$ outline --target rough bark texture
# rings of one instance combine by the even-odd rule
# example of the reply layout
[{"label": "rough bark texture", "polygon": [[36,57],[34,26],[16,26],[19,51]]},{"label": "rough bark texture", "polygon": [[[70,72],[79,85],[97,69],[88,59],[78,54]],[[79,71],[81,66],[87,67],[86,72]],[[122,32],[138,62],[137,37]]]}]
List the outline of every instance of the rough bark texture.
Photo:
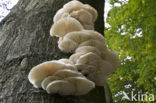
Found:
[{"label": "rough bark texture", "polygon": [[[86,95],[76,97],[74,96],[67,96],[51,95],[47,94],[44,90],[40,89],[35,89],[29,82],[27,77],[29,72],[32,67],[41,63],[45,61],[63,58],[64,57],[69,57],[70,54],[64,54],[58,49],[57,44],[57,38],[50,37],[49,32],[51,26],[53,22],[53,17],[56,11],[63,6],[63,4],[70,0],[20,0],[17,5],[13,8],[11,12],[0,24],[0,103],[105,103],[105,96],[104,92],[103,87],[97,87]],[[82,2],[89,3],[96,8],[100,8],[100,12],[103,8],[101,6],[104,1],[100,0],[82,0]],[[103,25],[103,14],[99,17],[95,26],[98,31],[102,33],[104,28]],[[100,7],[97,7],[99,3]]]}]

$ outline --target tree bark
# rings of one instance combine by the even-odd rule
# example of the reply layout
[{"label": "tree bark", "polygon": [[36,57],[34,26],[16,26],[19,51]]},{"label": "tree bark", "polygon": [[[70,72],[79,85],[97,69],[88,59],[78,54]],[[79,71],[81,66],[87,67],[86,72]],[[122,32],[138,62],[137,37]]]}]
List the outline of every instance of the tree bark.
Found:
[{"label": "tree bark", "polygon": [[[50,37],[49,32],[50,28],[53,23],[53,17],[57,10],[62,7],[65,3],[70,0],[20,0],[16,6],[12,9],[10,14],[4,19],[0,23],[0,103],[105,103],[105,95],[103,87],[97,87],[89,93],[85,95],[81,96],[60,96],[56,94],[52,95],[48,94],[43,90],[34,88],[29,82],[27,76],[32,67],[46,61],[51,60],[56,60],[62,58],[68,58],[71,54],[64,54],[58,49],[57,38],[53,37]],[[104,5],[104,1],[100,0],[84,0],[84,3],[88,3],[97,9],[100,8],[100,14],[103,7],[97,7],[103,3]],[[95,24],[96,30],[102,33],[104,28],[103,21],[103,12],[99,17],[97,23]],[[94,3],[91,1],[97,1]]]}]

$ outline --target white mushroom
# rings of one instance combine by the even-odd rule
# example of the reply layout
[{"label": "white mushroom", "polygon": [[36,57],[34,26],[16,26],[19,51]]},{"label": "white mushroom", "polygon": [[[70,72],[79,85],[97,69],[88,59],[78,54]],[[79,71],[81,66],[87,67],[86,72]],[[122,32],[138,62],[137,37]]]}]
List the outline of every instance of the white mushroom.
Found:
[{"label": "white mushroom", "polygon": [[60,41],[59,40],[59,45],[58,46],[61,51],[67,53],[73,53],[75,49],[80,45],[74,41],[70,39],[65,39]]},{"label": "white mushroom", "polygon": [[88,53],[95,53],[95,54],[100,56],[101,54],[101,53],[96,47],[90,46],[83,46],[79,47],[76,49],[74,54],[70,56],[69,60],[76,64],[77,62],[78,59],[79,61],[80,55],[81,57],[86,55]]},{"label": "white mushroom", "polygon": [[81,73],[86,76],[86,78],[92,81],[97,85],[99,86],[103,86],[103,83],[105,83],[106,75],[103,74],[103,72],[101,72],[100,67],[95,66],[97,65],[93,66],[95,65],[81,64],[76,64],[76,66]]},{"label": "white mushroom", "polygon": [[114,52],[108,51],[105,44],[105,40],[104,36],[94,30],[94,23],[97,18],[98,14],[96,10],[88,4],[84,4],[78,1],[71,1],[66,4],[59,10],[57,12],[53,19],[54,23],[51,28],[50,31],[50,35],[53,36],[59,37],[58,46],[61,51],[68,53],[75,53],[71,55],[69,59],[64,58],[64,59],[49,61],[40,64],[32,68],[28,76],[28,78],[30,82],[34,87],[39,88],[41,87],[49,93],[57,93],[61,95],[83,95],[95,88],[95,84],[99,86],[104,86],[106,82],[107,75],[108,75],[114,71],[119,66],[118,57]]},{"label": "white mushroom", "polygon": [[114,70],[113,65],[109,62],[105,60],[102,60],[99,64],[101,74],[106,75],[107,75],[113,72]]},{"label": "white mushroom", "polygon": [[[79,63],[80,64],[76,64],[76,66],[79,72],[80,72],[85,76],[88,78],[88,76],[92,73],[94,73],[100,70],[100,68],[96,66],[87,64],[83,64]],[[91,80],[91,79],[90,78],[90,80]]]},{"label": "white mushroom", "polygon": [[68,59],[64,58],[65,59],[59,59],[58,61],[62,62],[66,64],[69,64],[74,66],[74,63]]},{"label": "white mushroom", "polygon": [[93,37],[91,38],[95,38],[94,41],[95,39],[100,41],[104,43],[105,45],[105,40],[104,36],[101,36],[103,35],[93,30],[83,30],[86,32],[90,35]]},{"label": "white mushroom", "polygon": [[75,64],[77,63],[77,61],[80,57],[81,56],[85,54],[81,52],[77,52],[79,53],[75,53],[70,56],[69,59],[71,61]]},{"label": "white mushroom", "polygon": [[52,82],[52,81],[59,80],[60,80],[60,78],[56,76],[50,76],[46,77],[42,82],[41,85],[44,90],[46,90],[48,84]]},{"label": "white mushroom", "polygon": [[97,19],[98,15],[97,10],[90,6],[91,5],[86,4],[85,3],[84,8],[90,12],[92,14],[93,18],[93,22]]},{"label": "white mushroom", "polygon": [[70,82],[74,85],[75,89],[76,90],[74,95],[83,95],[87,93],[93,89],[94,87],[95,89],[95,85],[94,82],[91,81],[83,77],[71,77],[64,79]]},{"label": "white mushroom", "polygon": [[93,22],[93,20],[91,19],[93,19],[91,14],[86,10],[82,9],[76,11],[72,11],[69,15],[74,18],[78,20],[78,22],[79,20],[82,25],[85,24],[92,24]]},{"label": "white mushroom", "polygon": [[80,47],[75,50],[75,53],[79,53],[80,52],[85,54],[89,52],[96,53],[94,54],[101,55],[101,53],[96,47],[90,46],[82,46]]},{"label": "white mushroom", "polygon": [[92,39],[92,38],[89,34],[89,33],[85,31],[87,30],[82,30],[84,31],[75,31],[67,33],[64,37],[63,40],[68,39],[72,40],[73,41],[78,43],[79,44],[87,40]]},{"label": "white mushroom", "polygon": [[[80,72],[84,75],[90,80],[94,82],[95,82],[95,84],[99,86],[103,86],[104,84],[105,82],[106,84],[106,76],[110,74],[110,73],[114,71],[114,67],[113,69],[112,64],[108,62],[101,59],[102,60],[97,60],[97,63],[93,65],[91,63],[87,63],[85,64],[80,62],[76,64],[76,66]],[[88,62],[90,62],[89,59]]]},{"label": "white mushroom", "polygon": [[105,48],[104,42],[105,44],[105,40],[103,36],[97,32],[95,32],[91,30],[84,30],[80,31],[76,31],[67,33],[62,40],[59,41],[59,46],[60,50],[67,53],[69,52],[73,53],[75,50],[79,45],[80,44],[86,41],[91,40],[97,40],[101,41],[101,45],[103,42],[103,44]]},{"label": "white mushroom", "polygon": [[105,43],[105,38],[99,33],[92,30],[83,30],[81,31],[75,31],[67,33],[64,37],[63,40],[68,39],[72,40],[80,44],[81,43],[85,42],[85,41],[93,39],[94,40],[98,40],[102,43],[100,44]]},{"label": "white mushroom", "polygon": [[81,58],[78,59],[76,64],[81,64],[94,65],[94,66],[99,67],[99,61],[103,60],[100,58],[101,57],[96,54],[91,52],[89,52],[85,54],[79,57]]},{"label": "white mushroom", "polygon": [[85,46],[91,46],[96,47],[99,51],[103,52],[106,51],[106,45],[102,42],[100,40],[96,40],[92,39],[91,40],[87,40],[87,41],[81,43],[78,48]]},{"label": "white mushroom", "polygon": [[[65,5],[62,7],[67,9],[74,8],[72,9],[77,10],[83,7],[84,6],[83,3],[82,3],[79,1],[74,0],[72,1],[71,1],[65,4]],[[72,10],[71,9],[71,11],[72,11]]]},{"label": "white mushroom", "polygon": [[62,79],[69,77],[84,77],[82,74],[76,71],[71,70],[67,69],[62,69],[64,70],[60,70],[55,73],[54,76],[56,76]]},{"label": "white mushroom", "polygon": [[114,52],[110,51],[106,51],[102,53],[102,59],[103,59],[109,62],[113,65],[114,69],[118,69],[117,68],[119,65],[119,58]]},{"label": "white mushroom", "polygon": [[83,28],[79,21],[78,21],[75,19],[71,17],[65,17],[67,18],[63,18],[59,20],[55,23],[53,24],[50,30],[50,35],[53,36],[61,37],[65,36],[68,32],[76,31],[80,31],[84,29]]},{"label": "white mushroom", "polygon": [[69,17],[69,13],[65,12],[64,8],[62,8],[58,10],[53,18],[53,22],[55,23],[62,18],[66,17],[68,15]]},{"label": "white mushroom", "polygon": [[47,88],[46,89],[47,93],[51,94],[52,92],[52,94],[57,93],[61,95],[73,95],[75,92],[75,88],[73,84],[67,81],[63,80],[57,80],[55,81],[54,81],[48,84]]},{"label": "white mushroom", "polygon": [[67,9],[68,12],[80,10],[78,9],[84,9],[91,13],[93,17],[93,21],[95,21],[97,18],[98,14],[96,10],[97,9],[95,9],[89,5],[87,4],[82,4],[81,2],[77,1],[70,1],[72,2],[67,2],[69,3],[65,4],[63,8]]},{"label": "white mushroom", "polygon": [[76,19],[82,24],[85,29],[92,30],[94,29],[94,23],[97,18],[98,15],[96,10],[92,7],[91,6],[86,4],[82,4],[81,2],[77,1],[71,1],[64,5],[64,7],[57,11],[53,19],[54,23],[55,23],[59,20],[65,17],[72,17]]},{"label": "white mushroom", "polygon": [[83,28],[89,30],[94,30],[94,24],[82,24]]},{"label": "white mushroom", "polygon": [[90,52],[81,56],[80,57],[77,61],[76,65],[84,64],[91,65],[92,65],[96,67],[102,69],[100,70],[104,70],[101,72],[105,75],[107,75],[114,71],[116,68],[114,68],[112,63],[110,61],[106,60],[104,60],[94,53]]},{"label": "white mushroom", "polygon": [[[102,60],[102,62],[100,62],[100,67],[99,65],[100,69],[99,67],[100,70],[96,71],[94,75],[92,75],[94,77],[89,76],[91,77],[87,76],[96,83],[96,85],[100,86],[104,86],[105,82],[106,84],[106,79],[108,75],[114,71],[114,69],[111,63],[110,63],[106,61]],[[97,79],[92,79],[92,78],[96,78]],[[90,76],[91,74],[92,74],[91,72]]]},{"label": "white mushroom", "polygon": [[91,39],[91,36],[87,35],[89,34],[84,31],[76,31],[74,32],[70,32],[65,35],[63,39],[64,40],[59,41],[59,49],[64,52],[69,53],[69,52],[73,53],[77,47],[78,47],[80,43],[86,40]]},{"label": "white mushroom", "polygon": [[63,64],[63,63],[56,61],[49,61],[45,62],[36,66],[32,68],[28,76],[29,81],[33,84],[33,86],[37,88],[41,87],[41,83],[44,78],[48,76],[52,75],[57,71],[65,68],[67,69],[76,70],[75,66]]}]

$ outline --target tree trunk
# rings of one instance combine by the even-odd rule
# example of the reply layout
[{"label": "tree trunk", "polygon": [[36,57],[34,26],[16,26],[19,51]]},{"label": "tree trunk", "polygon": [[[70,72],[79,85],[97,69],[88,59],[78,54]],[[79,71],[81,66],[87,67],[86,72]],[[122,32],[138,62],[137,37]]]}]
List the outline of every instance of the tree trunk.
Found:
[{"label": "tree trunk", "polygon": [[[20,0],[17,5],[13,8],[11,12],[6,18],[1,21],[0,26],[0,103],[105,103],[105,95],[103,87],[97,87],[89,93],[85,95],[81,96],[67,96],[51,95],[47,94],[45,90],[34,88],[29,82],[27,76],[32,67],[46,61],[68,57],[71,55],[69,54],[64,54],[58,49],[57,38],[54,37],[50,37],[49,32],[50,28],[53,23],[53,17],[56,11],[63,6],[63,4],[70,0]],[[100,12],[98,20],[95,26],[98,31],[102,33],[104,28],[103,21],[103,12],[101,13],[103,10],[103,6],[101,7],[105,2],[101,0],[82,0],[82,2],[91,4],[94,8],[99,8]],[[93,1],[96,2],[96,3],[91,2]]]}]

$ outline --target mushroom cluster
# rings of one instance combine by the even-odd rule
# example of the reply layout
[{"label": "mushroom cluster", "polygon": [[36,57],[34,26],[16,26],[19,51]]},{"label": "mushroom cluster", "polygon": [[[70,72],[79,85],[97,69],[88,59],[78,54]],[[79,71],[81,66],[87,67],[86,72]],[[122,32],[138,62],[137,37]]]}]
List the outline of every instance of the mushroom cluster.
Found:
[{"label": "mushroom cluster", "polygon": [[94,23],[97,18],[98,15],[96,10],[92,7],[90,5],[84,4],[78,1],[71,1],[63,6],[56,14],[53,19],[54,23],[51,28],[50,31],[50,35],[53,36],[59,37],[58,46],[61,51],[67,53],[74,53],[70,56],[69,60],[73,62],[78,70],[80,72],[84,75],[90,80],[94,82],[95,84],[99,86],[103,86],[106,82],[106,76],[116,70],[116,69],[119,65],[118,57],[114,52],[107,50],[105,42],[105,38],[99,33],[94,30]]},{"label": "mushroom cluster", "polygon": [[53,19],[54,23],[51,28],[50,31],[50,35],[53,36],[59,37],[58,46],[61,51],[67,53],[74,53],[68,58],[70,59],[64,59],[56,60],[45,62],[34,67],[30,72],[28,77],[30,82],[34,85],[34,87],[38,88],[42,87],[44,89],[49,93],[58,93],[61,95],[82,95],[87,93],[92,90],[95,86],[95,84],[99,86],[104,86],[106,82],[106,76],[111,73],[119,66],[118,57],[114,52],[107,50],[105,42],[105,38],[99,33],[95,31],[94,30],[94,23],[97,18],[98,15],[96,10],[92,7],[90,5],[84,4],[78,1],[71,1],[64,5],[56,14]]},{"label": "mushroom cluster", "polygon": [[52,93],[57,93],[61,95],[82,95],[87,93],[95,87],[95,83],[89,80],[79,72],[77,70],[74,64],[68,59],[62,59],[58,60],[48,61],[38,65],[32,68],[28,76],[28,78],[31,84],[33,84],[34,87],[38,88],[42,88],[47,91],[47,93],[51,94]]}]

